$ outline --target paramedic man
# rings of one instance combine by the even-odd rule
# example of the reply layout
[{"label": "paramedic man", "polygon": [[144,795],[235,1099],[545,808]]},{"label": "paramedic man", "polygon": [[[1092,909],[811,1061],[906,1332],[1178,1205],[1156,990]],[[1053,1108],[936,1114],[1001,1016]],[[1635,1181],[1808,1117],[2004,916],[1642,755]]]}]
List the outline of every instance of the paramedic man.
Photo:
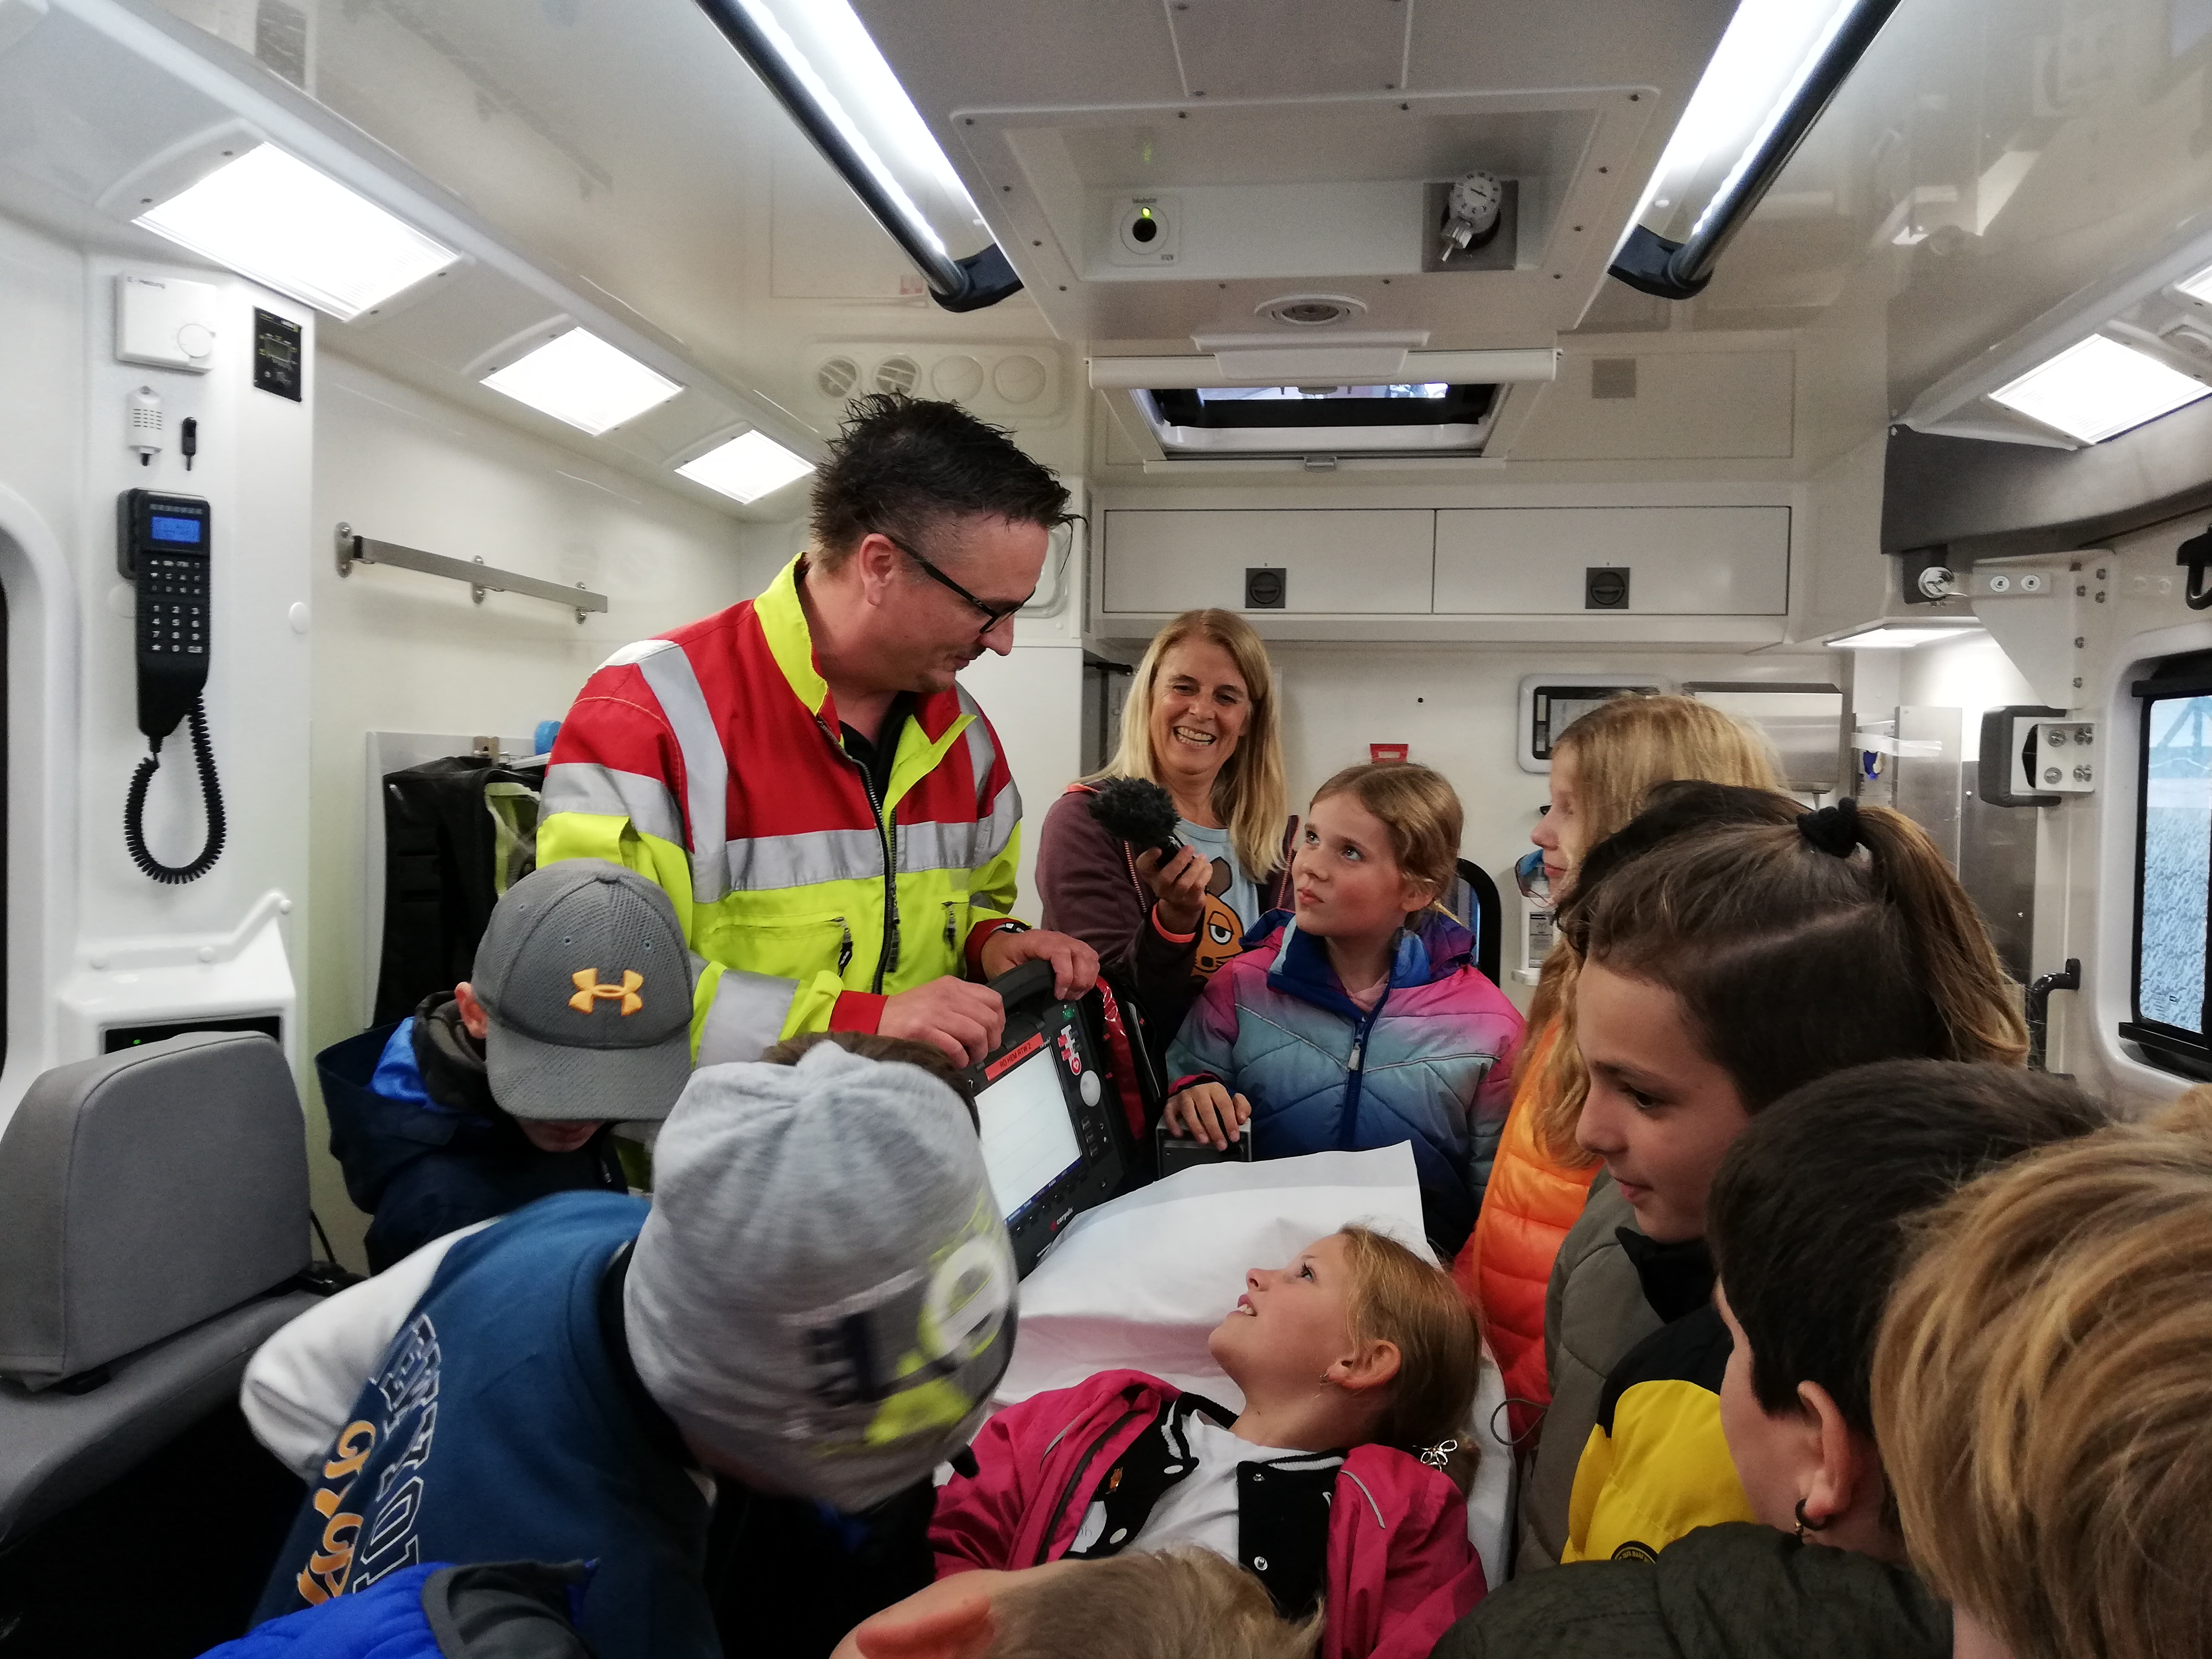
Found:
[{"label": "paramedic man", "polygon": [[697,1064],[755,1058],[769,1044],[810,1030],[857,1030],[932,1042],[962,1065],[978,1060],[1000,1042],[1005,1009],[981,983],[1029,959],[1050,960],[1063,998],[1090,988],[1097,956],[1078,939],[1012,923],[1021,805],[993,729],[956,675],[984,651],[1010,652],[1015,612],[1038,585],[1051,529],[1066,520],[1066,490],[1003,434],[948,404],[878,395],[859,400],[813,487],[811,544],[757,599],[617,653],[588,680],[563,724],[547,770],[539,861],[594,856],[628,865],[667,890],[704,969],[698,980],[692,1035]]}]

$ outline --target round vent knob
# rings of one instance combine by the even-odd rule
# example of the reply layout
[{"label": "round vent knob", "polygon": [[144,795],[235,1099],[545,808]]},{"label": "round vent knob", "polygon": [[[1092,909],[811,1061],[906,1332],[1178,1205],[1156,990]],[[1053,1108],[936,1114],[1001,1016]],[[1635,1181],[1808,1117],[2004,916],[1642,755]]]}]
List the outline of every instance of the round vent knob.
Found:
[{"label": "round vent knob", "polygon": [[941,360],[933,368],[930,377],[932,387],[939,397],[956,402],[965,402],[973,398],[982,388],[985,377],[981,365],[973,357],[963,354],[955,354]]},{"label": "round vent knob", "polygon": [[851,358],[840,356],[825,360],[816,370],[815,384],[823,397],[832,402],[842,402],[853,390],[860,378],[860,369]]},{"label": "round vent knob", "polygon": [[1033,356],[1017,355],[1002,359],[994,368],[992,377],[994,391],[1009,404],[1018,405],[1032,403],[1044,390],[1048,378],[1044,365]]},{"label": "round vent knob", "polygon": [[921,375],[919,366],[913,358],[902,355],[891,356],[877,366],[873,377],[873,388],[879,392],[898,394],[912,393]]}]

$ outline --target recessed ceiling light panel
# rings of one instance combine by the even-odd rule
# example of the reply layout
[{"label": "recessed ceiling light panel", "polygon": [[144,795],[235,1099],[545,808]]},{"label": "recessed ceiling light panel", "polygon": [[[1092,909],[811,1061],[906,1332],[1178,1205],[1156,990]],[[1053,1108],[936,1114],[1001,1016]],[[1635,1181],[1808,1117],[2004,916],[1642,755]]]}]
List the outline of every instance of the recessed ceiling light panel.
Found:
[{"label": "recessed ceiling light panel", "polygon": [[812,464],[757,431],[750,431],[722,444],[676,469],[679,475],[744,503],[757,500],[815,470]]},{"label": "recessed ceiling light panel", "polygon": [[578,327],[540,346],[512,364],[484,378],[482,384],[595,436],[605,432],[676,396],[683,387],[583,329]]},{"label": "recessed ceiling light panel", "polygon": [[136,223],[258,282],[344,321],[455,263],[459,255],[376,204],[272,145],[260,144],[136,219]]},{"label": "recessed ceiling light panel", "polygon": [[2212,394],[2212,388],[2145,354],[2102,335],[2092,335],[1988,395],[1996,402],[2087,444],[2094,444]]}]

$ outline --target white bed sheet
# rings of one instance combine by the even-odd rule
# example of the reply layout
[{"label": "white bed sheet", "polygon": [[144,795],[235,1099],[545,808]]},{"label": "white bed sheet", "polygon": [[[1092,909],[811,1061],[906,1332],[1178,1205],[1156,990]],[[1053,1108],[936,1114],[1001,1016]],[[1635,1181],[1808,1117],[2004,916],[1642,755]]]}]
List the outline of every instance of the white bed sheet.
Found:
[{"label": "white bed sheet", "polygon": [[[1238,1409],[1243,1397],[1207,1354],[1206,1336],[1241,1295],[1248,1267],[1285,1266],[1314,1240],[1352,1223],[1368,1225],[1426,1255],[1415,1168],[1409,1146],[1188,1169],[1079,1216],[1020,1288],[1019,1325],[1012,1363],[996,1393],[1001,1405],[1073,1384],[1103,1369],[1139,1369]],[[1492,1425],[1504,1423],[1503,1377],[1486,1350],[1478,1397],[1461,1443],[1479,1449],[1477,1475],[1469,1499],[1469,1531],[1492,1586],[1504,1583],[1510,1520],[1513,1460]]]}]

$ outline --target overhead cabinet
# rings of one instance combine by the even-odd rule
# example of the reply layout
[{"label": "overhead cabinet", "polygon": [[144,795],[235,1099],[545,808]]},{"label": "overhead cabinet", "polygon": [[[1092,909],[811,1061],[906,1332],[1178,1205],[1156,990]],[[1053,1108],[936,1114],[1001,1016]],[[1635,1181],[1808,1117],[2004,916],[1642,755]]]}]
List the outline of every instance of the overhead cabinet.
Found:
[{"label": "overhead cabinet", "polygon": [[1248,571],[1281,572],[1280,604],[1256,607],[1293,614],[1325,615],[1426,612],[1430,609],[1434,566],[1434,513],[1429,510],[1111,510],[1106,514],[1105,606],[1109,612],[1178,611],[1201,607],[1246,609]]},{"label": "overhead cabinet", "polygon": [[[1787,613],[1790,508],[1784,507],[1649,507],[1440,509],[1436,516],[1434,613],[1449,615],[1557,614],[1590,609],[1616,609],[1655,615],[1761,616]],[[1591,573],[1621,572],[1618,587]],[[1618,592],[1619,604],[1592,603]]]},{"label": "overhead cabinet", "polygon": [[[1246,612],[1257,623],[1304,637],[1328,618],[1431,618],[1437,626],[1526,617],[1620,624],[1624,617],[1713,619],[1715,638],[1776,637],[1789,605],[1790,509],[1784,506],[1401,509],[1109,509],[1103,514],[1100,620],[1153,618],[1207,605]],[[1676,626],[1658,630],[1668,638],[1692,638]]]}]

